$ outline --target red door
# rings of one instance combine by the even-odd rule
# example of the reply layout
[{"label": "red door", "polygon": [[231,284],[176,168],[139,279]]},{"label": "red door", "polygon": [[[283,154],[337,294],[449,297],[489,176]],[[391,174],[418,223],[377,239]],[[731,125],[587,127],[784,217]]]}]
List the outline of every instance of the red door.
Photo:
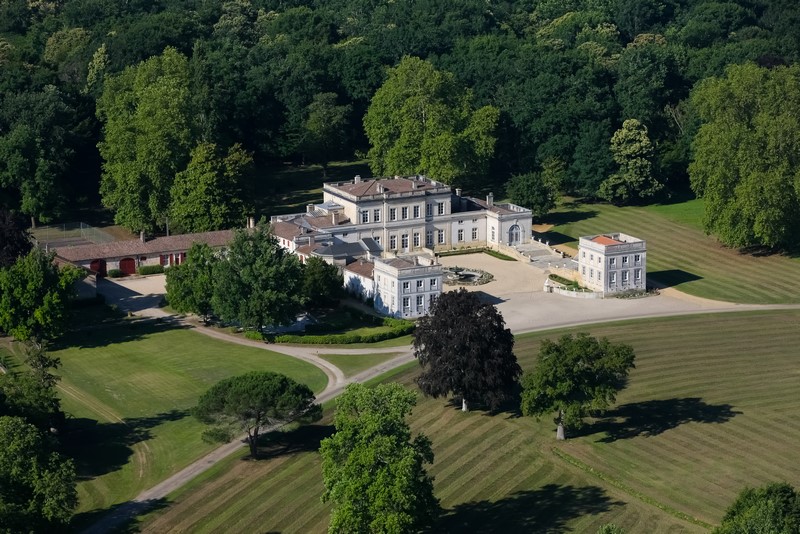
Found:
[{"label": "red door", "polygon": [[98,276],[103,277],[107,275],[106,261],[102,259],[95,259],[90,264],[90,269],[95,272],[96,272]]},{"label": "red door", "polygon": [[136,261],[132,258],[125,258],[120,261],[120,269],[124,274],[130,275],[135,274],[136,270]]}]

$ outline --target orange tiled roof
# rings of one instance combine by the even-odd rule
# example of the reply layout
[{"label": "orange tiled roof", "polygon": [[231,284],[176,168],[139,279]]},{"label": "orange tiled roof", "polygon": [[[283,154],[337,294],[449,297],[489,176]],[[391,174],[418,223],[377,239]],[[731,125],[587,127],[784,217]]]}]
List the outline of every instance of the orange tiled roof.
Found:
[{"label": "orange tiled roof", "polygon": [[593,242],[603,245],[615,245],[622,244],[622,242],[611,238],[607,236],[603,235],[599,235],[592,239]]}]

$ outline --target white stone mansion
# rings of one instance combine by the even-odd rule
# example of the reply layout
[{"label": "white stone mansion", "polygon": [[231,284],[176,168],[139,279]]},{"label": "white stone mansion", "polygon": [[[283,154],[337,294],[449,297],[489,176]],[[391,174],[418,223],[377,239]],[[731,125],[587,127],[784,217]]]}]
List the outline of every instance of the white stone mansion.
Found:
[{"label": "white stone mansion", "polygon": [[632,290],[646,290],[646,241],[623,233],[612,233],[580,237],[578,253],[578,267],[581,280],[586,287],[594,291],[605,293],[611,293]]}]

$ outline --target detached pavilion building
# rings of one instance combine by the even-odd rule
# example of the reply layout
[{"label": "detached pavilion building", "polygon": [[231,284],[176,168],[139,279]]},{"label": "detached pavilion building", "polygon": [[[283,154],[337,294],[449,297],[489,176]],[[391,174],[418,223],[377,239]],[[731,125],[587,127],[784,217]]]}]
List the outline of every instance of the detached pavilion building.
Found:
[{"label": "detached pavilion building", "polygon": [[578,255],[578,267],[581,280],[584,286],[596,292],[611,293],[633,290],[646,290],[646,241],[623,233],[610,233],[597,235],[580,237]]}]

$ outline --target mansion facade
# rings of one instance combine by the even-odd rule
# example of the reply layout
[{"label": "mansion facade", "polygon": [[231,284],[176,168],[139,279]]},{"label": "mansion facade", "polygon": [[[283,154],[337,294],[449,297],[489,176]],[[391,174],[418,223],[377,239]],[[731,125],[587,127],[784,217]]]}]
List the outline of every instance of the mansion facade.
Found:
[{"label": "mansion facade", "polygon": [[530,243],[532,215],[530,210],[510,203],[495,203],[491,193],[485,200],[462,196],[461,190],[422,176],[364,179],[358,175],[352,181],[324,183],[323,203],[309,204],[305,212],[271,217],[272,232],[281,246],[305,259],[312,254],[343,268],[346,287],[363,298],[373,300],[375,309],[381,313],[398,317],[417,317],[427,314],[431,304],[442,291],[442,271],[435,258],[435,252],[466,247],[486,247],[496,249]]},{"label": "mansion facade", "polygon": [[578,253],[578,268],[581,281],[588,289],[605,294],[631,290],[642,291],[646,290],[646,241],[623,233],[612,233],[580,237]]}]

